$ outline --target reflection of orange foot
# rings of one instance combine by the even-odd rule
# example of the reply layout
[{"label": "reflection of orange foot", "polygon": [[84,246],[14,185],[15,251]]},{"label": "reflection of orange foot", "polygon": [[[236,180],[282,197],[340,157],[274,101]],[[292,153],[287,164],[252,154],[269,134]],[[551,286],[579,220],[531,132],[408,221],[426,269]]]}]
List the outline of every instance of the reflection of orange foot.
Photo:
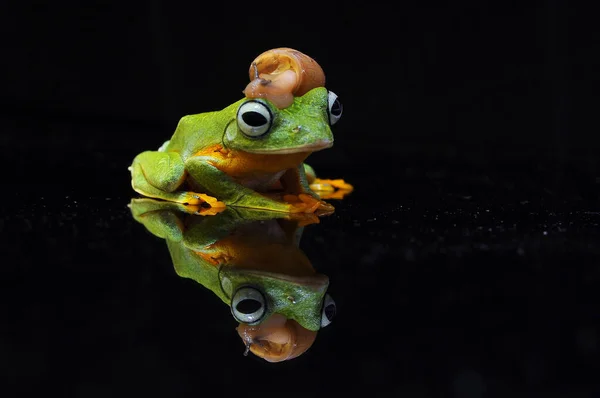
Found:
[{"label": "reflection of orange foot", "polygon": [[308,194],[300,193],[302,194],[294,195],[290,194],[284,195],[283,200],[289,204],[290,204],[290,213],[328,213],[334,211],[334,207],[331,205]]},{"label": "reflection of orange foot", "polygon": [[318,214],[312,213],[290,213],[287,218],[297,222],[298,227],[303,227],[312,224],[319,224],[320,220]]},{"label": "reflection of orange foot", "polygon": [[194,206],[189,206],[194,209],[194,213],[193,214],[197,215],[208,216],[215,215],[225,210],[226,208],[225,206],[221,207],[208,207],[193,205]]},{"label": "reflection of orange foot", "polygon": [[341,199],[354,190],[353,186],[342,179],[325,179],[315,178],[315,180],[310,184],[310,188],[322,198],[325,199]]}]

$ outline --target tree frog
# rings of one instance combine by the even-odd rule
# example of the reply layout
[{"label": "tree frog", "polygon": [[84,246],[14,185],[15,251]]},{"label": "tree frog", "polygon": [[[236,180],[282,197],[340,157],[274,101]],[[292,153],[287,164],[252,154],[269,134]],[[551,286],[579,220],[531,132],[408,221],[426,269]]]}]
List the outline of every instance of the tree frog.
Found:
[{"label": "tree frog", "polygon": [[278,212],[235,207],[228,207],[211,216],[197,215],[190,207],[174,202],[143,198],[130,200],[130,208],[134,219],[143,224],[150,232],[166,241],[176,273],[183,278],[190,278],[211,291],[222,301],[229,306],[234,319],[239,323],[236,329],[248,351],[270,362],[279,362],[297,357],[309,349],[315,340],[318,331],[331,323],[335,315],[336,304],[328,293],[329,279],[326,275],[316,272],[308,258],[299,247],[299,241],[304,230],[307,219],[316,218],[314,214]]},{"label": "tree frog", "polygon": [[310,182],[316,178],[313,170],[303,162],[311,153],[331,147],[334,141],[331,126],[338,122],[342,114],[342,106],[336,94],[323,87],[315,87],[303,95],[294,97],[292,104],[280,110],[268,98],[243,98],[221,110],[185,116],[181,118],[171,139],[167,141],[156,151],[146,151],[136,156],[130,168],[133,190],[147,197],[194,205],[202,204],[217,208],[229,206],[259,209],[289,213],[331,212],[334,208],[310,188]]}]

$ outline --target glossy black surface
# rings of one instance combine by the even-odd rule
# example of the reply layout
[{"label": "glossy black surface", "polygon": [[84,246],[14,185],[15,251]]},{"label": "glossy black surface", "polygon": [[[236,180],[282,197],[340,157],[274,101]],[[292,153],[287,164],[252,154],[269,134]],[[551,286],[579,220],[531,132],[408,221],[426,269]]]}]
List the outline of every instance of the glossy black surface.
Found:
[{"label": "glossy black surface", "polygon": [[[272,391],[282,394],[324,396],[347,391],[364,393],[378,390],[408,397],[489,397],[504,396],[587,397],[599,392],[600,184],[598,125],[594,103],[592,35],[585,28],[586,13],[557,0],[521,9],[506,4],[406,5],[402,10],[325,4],[321,12],[285,19],[266,13],[251,17],[246,10],[207,9],[201,4],[184,8],[158,1],[149,5],[29,7],[23,3],[2,6],[5,58],[1,118],[2,205],[0,209],[0,379],[9,396],[56,393],[61,396],[200,396],[216,390],[231,394]],[[175,274],[165,243],[132,219],[127,205],[134,194],[127,169],[136,153],[157,147],[170,136],[181,115],[219,109],[238,99],[247,81],[247,66],[258,53],[276,46],[293,46],[316,58],[327,73],[328,87],[340,95],[345,114],[334,130],[335,146],[308,158],[321,177],[344,178],[356,187],[351,195],[335,204],[335,213],[306,228],[300,245],[317,270],[327,275],[339,313],[305,354],[288,362],[271,364],[245,353],[229,309],[207,290]],[[322,29],[306,29],[307,21],[317,17]],[[214,34],[227,27],[236,39]]]}]

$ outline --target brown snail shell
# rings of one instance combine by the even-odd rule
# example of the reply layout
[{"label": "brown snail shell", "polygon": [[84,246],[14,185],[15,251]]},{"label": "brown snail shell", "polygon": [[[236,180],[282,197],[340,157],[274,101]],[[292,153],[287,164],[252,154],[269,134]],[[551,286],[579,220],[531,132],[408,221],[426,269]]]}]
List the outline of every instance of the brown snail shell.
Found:
[{"label": "brown snail shell", "polygon": [[247,98],[264,98],[268,99],[281,109],[291,105],[295,96],[301,96],[312,89],[318,87],[325,86],[325,75],[321,67],[314,59],[299,51],[291,48],[282,47],[266,51],[259,55],[251,64],[249,74],[251,81],[243,91]]},{"label": "brown snail shell", "polygon": [[282,314],[273,314],[270,318],[258,325],[252,326],[242,323],[236,329],[239,335],[242,339],[248,350],[257,356],[264,359],[269,362],[280,362],[295,358],[307,351],[312,345],[316,339],[317,331],[312,331],[303,327],[294,320],[285,318]]}]

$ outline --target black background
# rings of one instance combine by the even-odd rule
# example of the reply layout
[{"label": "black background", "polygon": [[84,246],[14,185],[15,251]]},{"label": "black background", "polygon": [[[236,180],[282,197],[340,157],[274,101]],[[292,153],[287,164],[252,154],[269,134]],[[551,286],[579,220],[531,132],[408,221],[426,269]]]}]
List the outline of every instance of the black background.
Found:
[{"label": "black background", "polygon": [[[264,3],[153,2],[3,2],[0,8],[1,63],[2,177],[2,287],[1,372],[15,391],[57,391],[65,396],[95,397],[134,394],[177,396],[206,394],[215,386],[223,393],[275,391],[286,393],[384,390],[408,396],[582,396],[598,388],[598,198],[597,54],[599,34],[594,14],[580,5],[559,0],[542,2]],[[125,205],[132,195],[127,167],[138,152],[156,148],[171,135],[181,115],[220,109],[241,98],[251,60],[265,50],[282,46],[295,48],[315,58],[326,72],[328,88],[338,94],[344,106],[344,116],[334,128],[335,146],[309,157],[319,175],[351,181],[357,190],[317,226],[307,229],[303,247],[319,271],[329,274],[341,315],[330,328],[323,330],[308,353],[291,362],[272,365],[244,356],[229,313],[210,294],[173,274],[165,245],[132,220]]]},{"label": "black background", "polygon": [[[80,121],[98,129],[86,133],[67,126],[33,132],[37,138],[52,137],[53,153],[76,151],[74,157],[84,149],[99,150],[125,162],[142,147],[153,148],[172,132],[181,115],[220,109],[239,98],[248,80],[248,64],[261,52],[281,45],[296,48],[318,60],[327,75],[327,86],[339,95],[345,106],[344,121],[336,127],[336,150],[314,156],[313,162],[341,164],[373,174],[419,162],[507,168],[544,164],[560,168],[574,163],[584,170],[596,165],[598,142],[594,110],[595,43],[599,35],[585,9],[559,1],[531,2],[526,5],[519,2],[408,3],[398,5],[322,3],[301,6],[286,12],[281,5],[249,4],[243,6],[155,1],[147,3],[125,2],[103,2],[80,4],[9,2],[2,11],[3,63],[2,103],[5,115],[18,115],[19,125],[31,121],[33,114]],[[128,132],[114,130],[128,123]]]}]

